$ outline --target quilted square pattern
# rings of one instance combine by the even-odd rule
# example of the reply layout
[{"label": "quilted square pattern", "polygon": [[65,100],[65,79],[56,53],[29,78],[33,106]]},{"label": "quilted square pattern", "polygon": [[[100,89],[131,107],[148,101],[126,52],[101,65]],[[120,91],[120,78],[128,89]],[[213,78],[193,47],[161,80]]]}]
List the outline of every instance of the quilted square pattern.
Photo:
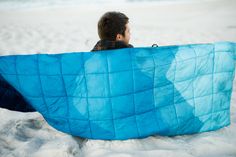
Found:
[{"label": "quilted square pattern", "polygon": [[[214,54],[215,49],[216,45],[214,44],[195,44],[188,47],[191,47],[196,55],[197,59],[196,57],[197,60],[199,57],[205,57],[211,54]],[[219,44],[218,42],[217,45]]]},{"label": "quilted square pattern", "polygon": [[166,85],[168,86],[159,87],[154,89],[154,93],[155,105],[156,107],[160,107],[164,106],[171,105],[174,103],[174,86],[172,85]]},{"label": "quilted square pattern", "polygon": [[107,54],[103,53],[88,53],[87,55],[83,54],[83,58],[84,66],[83,65],[84,69],[84,70],[86,74],[101,73],[107,73],[108,69],[107,65],[108,65],[107,61],[107,57],[103,56]]},{"label": "quilted square pattern", "polygon": [[209,75],[203,75],[196,77],[193,83],[194,96],[196,97],[200,97],[205,96],[212,94],[213,90],[212,91],[213,85],[213,83],[209,84],[210,81],[211,83],[213,78],[212,74],[207,74]]},{"label": "quilted square pattern", "polygon": [[214,126],[216,128],[221,128],[222,125],[227,124],[227,126],[230,122],[230,117],[228,116],[230,111],[228,110],[227,110],[220,112],[216,112],[212,114],[212,119],[215,121],[212,121],[212,126]]},{"label": "quilted square pattern", "polygon": [[[88,74],[84,77],[86,77],[86,81],[87,87],[88,97],[108,97],[109,93],[108,75],[109,74]],[[92,88],[95,86],[97,87],[96,90]]]},{"label": "quilted square pattern", "polygon": [[111,102],[112,100],[112,107],[113,117],[114,119],[123,118],[125,117],[134,115],[135,113],[134,99],[132,94],[128,94],[130,95],[116,96],[118,97],[112,97]]},{"label": "quilted square pattern", "polygon": [[90,120],[105,120],[112,119],[113,115],[112,117],[112,112],[111,103],[109,99],[107,98],[89,98],[88,100],[89,116]]},{"label": "quilted square pattern", "polygon": [[[234,68],[235,61],[234,60],[234,53],[226,52],[216,52],[215,55],[215,61],[214,68],[214,72],[218,73],[223,72],[229,72],[233,70]],[[221,59],[224,58],[223,60]]]},{"label": "quilted square pattern", "polygon": [[48,108],[46,102],[45,104],[45,99],[42,97],[27,97],[27,101],[31,104],[34,104],[34,109],[38,111],[39,112],[44,115],[48,114]]},{"label": "quilted square pattern", "polygon": [[61,73],[60,56],[52,55],[48,55],[44,54],[46,55],[39,55],[38,58],[38,63],[37,63],[38,65],[39,73],[43,75],[60,75]]},{"label": "quilted square pattern", "polygon": [[[21,90],[25,93],[26,96],[33,97],[41,97],[43,95],[42,92],[41,87],[37,85],[41,84],[40,83],[39,77],[36,75],[22,75],[18,76],[18,78]],[[30,84],[24,85],[25,82],[31,82]]]},{"label": "quilted square pattern", "polygon": [[166,127],[169,128],[165,131],[167,131],[166,134],[168,134],[168,131],[167,130],[176,131],[176,130],[179,126],[178,118],[177,117],[175,105],[169,105],[167,106],[162,107],[157,109],[159,110],[156,110],[156,114],[158,118],[159,127],[163,127],[162,126],[163,123],[166,130]]},{"label": "quilted square pattern", "polygon": [[73,97],[69,97],[68,100],[68,108],[69,113],[68,113],[69,115],[72,119],[87,120],[89,119],[89,114],[88,109],[89,111],[87,99],[85,98]]},{"label": "quilted square pattern", "polygon": [[202,132],[207,131],[211,129],[212,129],[212,114],[209,114],[201,116],[200,115],[199,119],[202,123],[200,130]]},{"label": "quilted square pattern", "polygon": [[131,58],[132,62],[132,65],[133,69],[138,70],[149,69],[153,69],[155,64],[154,57],[153,55],[156,53],[153,53],[154,49],[148,49],[150,50],[144,49],[138,49],[134,52],[129,51],[130,53]]},{"label": "quilted square pattern", "polygon": [[213,103],[215,107],[215,105],[216,105],[214,101],[213,100],[213,95],[206,95],[208,96],[204,96],[198,97],[194,99],[195,111],[195,116],[202,116],[210,114],[212,111]]},{"label": "quilted square pattern", "polygon": [[197,55],[194,48],[191,46],[188,45],[184,46],[178,47],[177,54],[176,52],[175,58],[177,62],[182,62],[188,60],[195,59],[196,55]]},{"label": "quilted square pattern", "polygon": [[112,120],[107,120],[103,121],[93,121],[89,122],[91,123],[90,127],[91,126],[92,137],[96,139],[100,139],[101,138],[106,139],[110,139],[110,137],[115,137],[114,129],[112,129],[110,128],[114,128],[114,126]]},{"label": "quilted square pattern", "polygon": [[110,73],[122,71],[130,71],[132,70],[132,66],[131,57],[129,54],[129,51],[122,49],[121,50],[112,52],[112,53],[107,56],[108,70],[109,70],[108,72]]},{"label": "quilted square pattern", "polygon": [[[155,134],[159,128],[158,122],[156,118],[155,111],[151,110],[153,111],[150,111],[144,114],[145,113],[137,115],[136,122],[137,122],[137,126],[139,129],[139,133],[141,137],[145,137],[149,135],[150,134]],[[145,121],[145,119],[149,119],[149,121]],[[151,126],[153,127],[150,127]]]},{"label": "quilted square pattern", "polygon": [[130,117],[126,117],[121,119],[115,119],[114,121],[116,133],[116,138],[119,139],[126,139],[126,136],[128,136],[132,138],[137,137],[141,136],[140,135],[140,134],[137,127],[136,118],[135,116],[128,116]]},{"label": "quilted square pattern", "polygon": [[[225,91],[227,92],[223,91],[225,92],[220,92],[213,95],[213,103],[211,103],[215,105],[212,105],[212,111],[215,112],[219,112],[223,110],[229,110],[230,107],[228,103],[230,101],[231,97],[231,91]],[[218,100],[219,99],[221,100]]]},{"label": "quilted square pattern", "polygon": [[[149,69],[149,68],[147,69],[143,69],[142,71],[136,70],[133,72],[134,84],[134,91],[137,92],[149,89],[152,89],[154,85],[154,72],[155,72],[153,68]],[[144,74],[145,72],[145,76]]]},{"label": "quilted square pattern", "polygon": [[212,74],[213,70],[214,57],[214,53],[211,52],[211,53],[201,56],[197,58],[196,59],[195,75],[198,76],[200,76],[208,74]]},{"label": "quilted square pattern", "polygon": [[49,76],[42,75],[40,78],[41,81],[41,85],[40,83],[43,93],[43,95],[47,97],[59,97],[66,96],[66,93],[62,77],[60,76],[53,76],[49,75]]},{"label": "quilted square pattern", "polygon": [[[195,63],[196,65],[196,61],[193,57],[193,59],[190,59],[179,62],[177,60],[175,75],[175,81],[182,81],[190,79],[195,76],[195,68],[196,70],[195,66],[196,67]],[[186,66],[187,65],[189,66]]]},{"label": "quilted square pattern", "polygon": [[83,72],[84,72],[84,68],[83,67],[84,65],[82,53],[73,53],[73,55],[71,55],[63,54],[61,57],[61,62],[62,74],[72,75],[74,76],[79,74]]},{"label": "quilted square pattern", "polygon": [[176,112],[178,119],[179,124],[184,124],[184,122],[188,122],[189,119],[194,119],[195,116],[194,111],[194,105],[195,105],[193,100],[189,100],[187,101],[186,101],[176,104],[175,105]]},{"label": "quilted square pattern", "polygon": [[70,119],[69,124],[71,124],[70,126],[71,134],[74,136],[78,136],[86,138],[92,138],[91,132],[90,123],[89,121],[83,120]]},{"label": "quilted square pattern", "polygon": [[[28,103],[44,116],[45,120],[52,126],[60,131],[76,136],[94,139],[106,139],[111,140],[116,139],[120,140],[134,138],[142,138],[155,134],[167,136],[171,136],[196,133],[215,130],[221,128],[230,124],[230,103],[234,77],[235,73],[236,43],[228,42],[220,42],[211,44],[196,44],[169,46],[138,48],[132,48],[94,52],[77,52],[58,54],[45,54],[0,56],[0,93],[8,94],[21,94],[23,100]],[[7,102],[4,96],[0,100],[0,104]],[[3,81],[5,81],[11,86],[4,86]],[[5,89],[12,86],[13,90]]]},{"label": "quilted square pattern", "polygon": [[173,91],[174,91],[174,103],[179,103],[184,101],[193,99],[194,97],[194,91],[192,82],[194,81],[191,80],[185,80],[187,81],[177,82],[175,83]]},{"label": "quilted square pattern", "polygon": [[86,81],[86,77],[84,75],[78,74],[76,76],[72,75],[67,75],[63,76],[63,78],[64,82],[67,95],[67,96],[72,97],[86,97],[87,93]]},{"label": "quilted square pattern", "polygon": [[48,110],[51,115],[52,112],[54,116],[63,117],[67,116],[68,114],[68,105],[64,106],[65,105],[64,102],[67,102],[66,97],[53,97],[51,98],[45,98],[45,102],[47,106]]},{"label": "quilted square pattern", "polygon": [[59,117],[47,117],[46,121],[51,125],[53,125],[56,129],[61,130],[62,130],[66,133],[71,133],[70,124],[68,120],[68,119],[63,118]]},{"label": "quilted square pattern", "polygon": [[234,75],[234,71],[231,72],[217,73],[216,73],[213,78],[214,87],[213,88],[213,92],[216,93],[221,91],[225,91],[232,90],[232,84]]},{"label": "quilted square pattern", "polygon": [[32,57],[31,58],[27,57],[24,57],[24,55],[22,59],[22,57],[18,59],[18,57],[16,57],[16,62],[15,62],[17,69],[16,69],[18,74],[25,75],[37,75],[38,73],[37,69],[38,70],[37,60],[38,62],[37,58],[38,59],[36,55],[32,55]]},{"label": "quilted square pattern", "polygon": [[12,57],[13,56],[7,56],[5,57],[0,57],[0,61],[1,65],[0,67],[1,73],[8,74],[12,74],[10,75],[14,74],[12,75],[16,74],[16,56]]},{"label": "quilted square pattern", "polygon": [[174,61],[175,63],[175,56],[174,58],[175,54],[173,53],[176,53],[176,47],[170,47],[172,48],[164,47],[162,48],[161,46],[160,49],[155,50],[155,53],[153,53],[153,59],[156,67],[157,66],[165,66],[173,64]]},{"label": "quilted square pattern", "polygon": [[163,66],[156,66],[155,68],[154,83],[154,87],[160,87],[168,85],[171,85],[175,78],[175,69],[171,68],[171,66],[169,65],[165,65]]},{"label": "quilted square pattern", "polygon": [[[125,72],[111,73],[109,74],[109,78],[110,92],[111,96],[118,96],[132,93],[134,88],[133,85],[133,75],[132,73],[128,71],[123,71]],[[117,85],[117,83],[121,85],[127,85],[125,86],[115,86],[116,83]]]},{"label": "quilted square pattern", "polygon": [[139,92],[134,95],[134,98],[135,110],[137,114],[147,112],[153,110],[155,108],[154,101],[154,93],[152,88],[151,90],[147,90],[142,92]]}]

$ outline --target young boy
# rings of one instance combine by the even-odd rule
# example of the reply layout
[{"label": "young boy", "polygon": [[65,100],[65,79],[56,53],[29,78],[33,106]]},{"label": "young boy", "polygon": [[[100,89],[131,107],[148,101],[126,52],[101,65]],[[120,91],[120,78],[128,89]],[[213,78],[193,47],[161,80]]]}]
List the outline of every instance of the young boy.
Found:
[{"label": "young boy", "polygon": [[107,12],[102,16],[98,22],[98,34],[100,38],[100,42],[99,40],[92,50],[93,51],[106,50],[124,48],[129,48],[133,47],[133,46],[129,44],[130,36],[129,19],[125,14],[118,12]]}]

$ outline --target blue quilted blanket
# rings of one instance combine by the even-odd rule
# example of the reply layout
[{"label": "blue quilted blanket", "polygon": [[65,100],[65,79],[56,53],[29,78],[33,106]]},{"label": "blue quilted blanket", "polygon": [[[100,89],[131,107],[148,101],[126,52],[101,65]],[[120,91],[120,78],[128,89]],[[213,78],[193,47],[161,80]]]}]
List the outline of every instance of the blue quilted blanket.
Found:
[{"label": "blue quilted blanket", "polygon": [[[63,132],[76,136],[95,139],[118,139],[141,138],[156,134],[169,136],[195,133],[219,129],[230,124],[230,104],[235,67],[235,63],[236,43],[224,42],[210,44],[199,44],[176,46],[168,46],[153,48],[135,48],[83,53],[46,54],[24,55],[0,56],[0,76],[1,80],[0,90],[4,90],[3,85],[11,90],[10,95],[18,95],[25,106],[30,105],[39,112],[40,112],[48,123],[55,128]],[[5,97],[0,98],[0,103],[2,105]]]}]

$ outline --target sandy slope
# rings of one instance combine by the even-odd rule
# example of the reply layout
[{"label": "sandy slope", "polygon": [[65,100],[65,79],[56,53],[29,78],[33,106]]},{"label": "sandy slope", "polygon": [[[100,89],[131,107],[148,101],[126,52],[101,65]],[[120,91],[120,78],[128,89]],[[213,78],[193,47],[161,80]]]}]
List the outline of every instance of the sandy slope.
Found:
[{"label": "sandy slope", "polygon": [[[155,42],[161,45],[193,43],[200,43],[220,41],[224,40],[236,42],[236,0],[217,0],[219,1],[200,2],[165,4],[148,3],[138,4],[125,4],[113,6],[105,5],[96,6],[92,5],[88,6],[45,8],[22,10],[0,10],[0,55],[25,53],[48,52],[52,53],[74,51],[89,51],[98,39],[96,31],[96,24],[98,19],[105,11],[112,10],[118,10],[126,13],[130,18],[132,37],[131,43],[135,46],[148,46]],[[236,131],[236,82],[235,82],[231,108],[231,125],[218,131],[192,135],[188,136],[178,136],[173,138],[154,136],[140,140],[114,141],[87,140],[73,137],[59,132],[48,126],[39,113],[21,113],[0,109],[0,156],[9,157],[16,156],[39,157],[43,156],[58,157],[79,156],[98,157],[120,157],[141,156],[152,157],[156,156],[173,157],[179,156],[184,157],[231,157],[236,156],[236,138],[234,138]]]}]

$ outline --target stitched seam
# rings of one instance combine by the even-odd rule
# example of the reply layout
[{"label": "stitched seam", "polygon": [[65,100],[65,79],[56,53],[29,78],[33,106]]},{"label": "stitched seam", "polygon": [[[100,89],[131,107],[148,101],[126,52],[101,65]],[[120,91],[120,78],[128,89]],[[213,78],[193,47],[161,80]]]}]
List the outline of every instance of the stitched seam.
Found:
[{"label": "stitched seam", "polygon": [[17,56],[13,57],[15,58],[15,60],[14,64],[15,62],[14,67],[15,65],[14,69],[15,67],[16,78],[19,86],[19,90],[22,90],[21,86],[20,81],[17,70]]},{"label": "stitched seam", "polygon": [[[213,89],[214,85],[214,72],[215,68],[214,70],[215,62],[215,52],[216,54],[215,50],[215,46],[213,43],[213,51],[212,49],[213,56],[213,60],[212,67],[213,65],[212,70],[212,93],[215,91],[213,90],[214,88]],[[213,128],[213,122],[212,124],[213,116],[213,108],[214,94],[212,94],[212,101],[211,108],[212,106],[211,111],[211,128]]]},{"label": "stitched seam", "polygon": [[[196,113],[195,108],[195,97],[194,86],[194,82],[192,82],[192,89],[193,97],[193,101],[194,109],[193,107],[194,111],[193,110],[194,117],[196,117],[195,111]],[[194,67],[195,65],[194,70],[194,76],[197,76],[196,75],[196,67],[197,61],[196,52],[194,48],[194,46],[193,48],[190,44],[190,48],[192,48],[194,52],[195,56],[195,63]],[[196,123],[194,123],[194,126],[196,126]],[[195,78],[196,78],[197,77],[195,77]]]},{"label": "stitched seam", "polygon": [[[165,107],[170,106],[172,106],[168,104],[168,105],[159,106],[152,109],[149,110],[159,109]],[[116,120],[117,119],[121,119],[126,117],[127,116],[122,116],[124,117],[114,118]],[[231,92],[232,90],[231,89],[229,90],[223,91],[224,93],[227,92]],[[205,97],[205,96],[201,96],[199,97],[195,97],[195,99],[198,98]],[[179,101],[181,102],[177,102],[176,104],[182,103],[184,101]],[[143,113],[144,112],[140,112],[136,114],[138,114],[138,115]],[[223,92],[219,92],[217,93],[213,93],[216,94],[221,93]],[[190,100],[194,98],[188,98],[188,100]],[[143,111],[145,112],[149,111],[148,109],[147,111]],[[144,105],[148,105],[150,104],[146,104]],[[210,95],[212,94],[208,94]],[[208,96],[207,94],[206,97],[207,96]]]},{"label": "stitched seam", "polygon": [[[153,79],[153,106],[155,110],[156,106],[155,103],[156,105],[155,100],[155,87],[154,89],[155,82],[155,78],[154,80],[156,73],[155,69],[156,67],[155,61],[153,55],[154,54],[151,54],[153,61],[154,66],[153,71],[154,69],[153,73],[153,77],[152,75]],[[158,128],[160,129],[160,126],[157,119],[157,113],[155,112],[154,118]]]},{"label": "stitched seam", "polygon": [[141,135],[138,127],[137,120],[136,111],[136,107],[134,99],[134,84],[135,86],[134,79],[134,74],[133,65],[133,61],[131,53],[131,49],[129,49],[129,54],[131,61],[132,75],[132,92],[133,90],[132,96],[133,100],[131,101],[133,101],[134,109],[135,122],[137,130],[138,136],[141,137]]},{"label": "stitched seam", "polygon": [[39,79],[41,92],[43,101],[45,105],[47,110],[47,114],[49,115],[49,110],[46,102],[45,97],[43,90],[41,76],[40,78],[39,65],[39,55],[35,55],[37,56],[37,64],[36,62],[37,66],[38,78]]},{"label": "stitched seam", "polygon": [[[64,78],[62,74],[62,61],[61,56],[59,62],[60,60],[60,72],[63,85],[66,99],[67,111],[66,110],[67,114],[66,112],[67,116],[68,117],[70,117],[69,111],[69,107],[68,96],[65,84],[65,82]],[[71,134],[72,134],[72,132],[69,119],[67,118],[68,128]]]},{"label": "stitched seam", "polygon": [[[194,111],[194,116],[195,114],[195,98],[194,87],[194,83],[192,83],[192,89],[193,87],[192,91],[193,93],[193,97]],[[197,59],[195,56],[196,60],[195,58],[194,72],[194,78],[197,78],[195,77],[196,75],[196,67]],[[193,48],[190,44],[190,48],[192,48],[194,52],[194,53],[196,57],[196,52],[194,48],[194,46]]]},{"label": "stitched seam", "polygon": [[107,82],[106,82],[108,86],[108,98],[110,105],[111,112],[112,114],[112,124],[115,138],[114,136],[115,139],[116,137],[116,133],[114,119],[113,106],[111,98],[111,94],[110,83],[110,77],[109,72],[108,59],[107,52],[106,55],[106,66],[107,74],[106,72],[107,78]]},{"label": "stitched seam", "polygon": [[93,138],[91,127],[90,118],[90,112],[88,100],[88,95],[87,82],[85,70],[85,65],[84,67],[85,63],[84,58],[84,53],[82,53],[82,59],[83,63],[82,66],[84,75],[85,83],[86,96],[87,108],[88,116],[88,120],[90,132],[91,138]]},{"label": "stitched seam", "polygon": [[[226,92],[232,90],[232,87],[231,89],[219,91],[220,92],[213,93],[213,94],[217,94],[222,92]],[[199,98],[211,95],[212,93],[208,94],[200,96],[196,96],[193,98]],[[88,98],[92,99],[105,98],[109,98],[107,97],[89,97]],[[67,97],[78,98],[86,98],[88,97],[73,96],[69,96]],[[64,97],[66,96],[46,96],[49,98]],[[25,97],[36,98],[41,98],[36,96],[31,96],[25,95]],[[135,92],[138,93],[145,92],[147,91],[142,91],[140,92]],[[118,95],[120,96],[116,96],[116,97],[123,96],[125,95]],[[124,94],[127,95],[131,95],[129,94]],[[188,98],[188,99],[192,99],[193,97],[192,98]],[[151,90],[153,89],[148,89]],[[157,98],[159,98],[158,96]]]},{"label": "stitched seam", "polygon": [[[62,74],[40,74],[42,76],[59,76]],[[29,76],[29,75],[33,76],[37,76],[38,74],[18,74],[16,75],[23,76]],[[107,73],[86,73],[86,75],[97,75],[102,74],[100,75],[105,74]],[[226,73],[233,72],[233,70],[229,71],[227,71],[215,72],[214,74]],[[0,74],[5,75],[15,75],[17,74],[2,73],[0,71]],[[206,75],[210,75],[213,73],[205,73],[207,74],[203,74],[196,76],[198,77]],[[63,74],[65,76],[73,76],[78,74]],[[154,67],[150,67],[148,68],[143,68],[142,70],[150,69],[150,70],[154,68]],[[184,80],[176,81],[178,82],[182,82],[190,79],[192,78],[187,78],[189,79]],[[123,72],[127,72],[132,70],[123,70],[125,71],[120,71]],[[138,70],[133,70],[136,71],[140,71],[140,69],[136,69]],[[84,74],[80,74],[77,76],[81,76]],[[160,67],[161,66],[157,66],[155,67]],[[111,74],[113,73],[108,73]],[[114,73],[116,73],[115,71]]]},{"label": "stitched seam", "polygon": [[[229,108],[218,111],[215,111],[213,114],[222,112],[229,111],[230,107]],[[65,119],[68,117],[54,116],[50,116],[50,118],[60,118]],[[123,119],[131,117],[135,116],[134,115],[131,115],[127,116],[120,118],[115,119],[115,120],[119,119]],[[69,118],[73,120],[88,121],[85,119],[71,118]],[[97,120],[90,120],[93,121],[109,121],[112,119],[105,119],[101,120],[95,119]],[[146,114],[148,112],[152,112],[152,110],[148,110],[148,111],[143,112],[138,115],[141,115]],[[209,113],[205,113],[207,114],[199,115],[196,117],[201,117],[209,115]],[[156,108],[153,110],[157,110],[160,108]],[[197,118],[195,117],[192,117],[189,119],[193,118]],[[165,107],[167,106],[162,106]],[[46,117],[48,116],[43,116]]]},{"label": "stitched seam", "polygon": [[175,80],[176,70],[177,64],[176,60],[175,55],[172,50],[171,50],[175,63],[174,76],[173,81],[172,85],[173,83],[173,105],[175,113],[176,121],[177,119],[178,129],[180,127],[179,122],[179,121],[177,114],[176,107],[175,104],[176,106],[175,101],[175,89],[174,91],[175,87],[174,83],[175,85]]}]

